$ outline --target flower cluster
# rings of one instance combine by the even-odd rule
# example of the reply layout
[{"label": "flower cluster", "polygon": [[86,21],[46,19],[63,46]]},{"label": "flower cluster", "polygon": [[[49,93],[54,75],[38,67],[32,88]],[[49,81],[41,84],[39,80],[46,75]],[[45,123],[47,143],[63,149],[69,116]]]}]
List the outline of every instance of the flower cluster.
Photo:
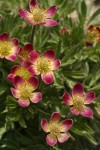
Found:
[{"label": "flower cluster", "polygon": [[[33,49],[33,45],[29,43],[27,44],[23,47],[18,46],[18,39],[16,38],[10,39],[9,35],[6,33],[2,33],[4,34],[0,34],[0,58],[5,58],[9,60],[14,61],[17,59],[19,60],[19,65],[16,65],[11,68],[11,72],[8,76],[9,81],[14,85],[14,88],[11,88],[12,95],[17,99],[18,103],[21,107],[28,107],[32,101],[32,103],[37,103],[41,101],[42,99],[42,93],[40,92],[34,91],[38,88],[39,84],[38,76],[41,75],[41,77],[44,83],[48,85],[53,83],[55,79],[53,72],[53,71],[58,69],[61,65],[61,60],[57,59],[56,60],[56,55],[54,50],[50,49],[45,51],[44,54],[41,54],[37,51]],[[70,111],[75,115],[79,115],[80,114],[85,117],[93,117],[93,111],[88,107],[84,105],[86,105],[92,103],[95,98],[95,95],[93,91],[91,91],[85,94],[84,92],[84,88],[81,83],[76,83],[73,88],[72,91],[72,97],[69,93],[65,92],[63,96],[63,100],[65,104],[73,107],[70,107]],[[58,112],[54,112],[51,117],[50,121],[48,122],[44,117],[41,121],[41,126],[43,130],[47,133],[49,133],[46,138],[47,143],[51,146],[54,146],[57,142],[57,140],[61,143],[65,142],[70,136],[70,134],[66,132],[72,127],[73,121],[72,119],[67,119],[60,122],[60,113]],[[32,25],[54,26],[58,25],[57,24],[56,20],[51,20],[51,17],[55,14],[56,10],[56,6],[52,6],[44,11],[43,7],[42,9],[36,0],[30,0],[29,5],[30,11],[19,9],[19,14]],[[98,27],[90,26],[88,29],[88,42],[100,41],[100,28]],[[61,31],[62,36],[65,32],[71,33],[66,29],[68,28],[63,28]]]},{"label": "flower cluster", "polygon": [[[20,48],[18,55],[19,61],[21,62],[20,65],[16,65],[12,67],[11,72],[8,76],[8,79],[14,84],[15,88],[17,88],[16,90],[11,88],[11,91],[14,97],[16,98],[20,98],[18,101],[19,105],[23,107],[27,107],[28,106],[30,102],[28,101],[30,100],[34,103],[36,103],[40,101],[42,97],[42,94],[38,93],[33,93],[35,94],[31,93],[38,87],[39,83],[38,79],[34,76],[41,74],[42,79],[46,84],[50,84],[54,82],[54,77],[53,70],[59,69],[61,62],[60,60],[55,60],[55,54],[54,50],[47,50],[45,51],[43,56],[40,56],[39,53],[33,50],[32,49],[32,45],[30,44],[28,44],[23,47],[25,48]],[[18,86],[15,85],[18,84]],[[32,81],[32,86],[31,84]],[[35,83],[35,87],[34,85]],[[34,99],[33,97],[34,95]]]}]

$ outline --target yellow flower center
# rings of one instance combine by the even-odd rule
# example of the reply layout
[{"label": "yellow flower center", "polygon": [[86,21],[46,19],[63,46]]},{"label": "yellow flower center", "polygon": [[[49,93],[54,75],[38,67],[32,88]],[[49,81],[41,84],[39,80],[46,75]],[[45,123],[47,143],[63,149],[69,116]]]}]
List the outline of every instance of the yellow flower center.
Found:
[{"label": "yellow flower center", "polygon": [[31,98],[31,94],[34,89],[33,89],[32,85],[26,82],[26,84],[24,84],[24,85],[20,87],[19,92],[20,90],[20,95],[21,99],[26,100],[26,99],[30,99]]},{"label": "yellow flower center", "polygon": [[22,77],[23,79],[28,80],[31,76],[31,75],[27,68],[23,68],[21,67],[20,69],[16,70],[15,75],[18,75]]},{"label": "yellow flower center", "polygon": [[0,55],[3,56],[9,56],[12,50],[12,46],[11,42],[6,41],[2,41],[1,43],[0,41]]},{"label": "yellow flower center", "polygon": [[100,35],[100,34],[96,27],[95,27],[89,32],[88,39],[89,40],[93,42],[95,42],[98,37],[99,39]]},{"label": "yellow flower center", "polygon": [[35,23],[37,23],[44,22],[46,19],[46,11],[44,9],[40,8],[37,6],[36,6],[30,10],[32,14],[33,17],[32,18]]},{"label": "yellow flower center", "polygon": [[73,104],[75,109],[79,111],[83,109],[84,102],[84,98],[80,95],[76,95],[72,97]]},{"label": "yellow flower center", "polygon": [[19,53],[20,57],[21,55],[23,59],[27,61],[28,60],[29,60],[28,56],[29,52],[26,50],[22,51]]},{"label": "yellow flower center", "polygon": [[59,122],[57,121],[53,122],[51,121],[49,125],[49,128],[50,134],[53,138],[54,137],[60,134],[62,126],[61,128],[61,126]]},{"label": "yellow flower center", "polygon": [[49,59],[42,57],[40,58],[36,61],[35,66],[38,72],[40,72],[40,74],[44,74],[50,72],[52,68],[52,63]]}]

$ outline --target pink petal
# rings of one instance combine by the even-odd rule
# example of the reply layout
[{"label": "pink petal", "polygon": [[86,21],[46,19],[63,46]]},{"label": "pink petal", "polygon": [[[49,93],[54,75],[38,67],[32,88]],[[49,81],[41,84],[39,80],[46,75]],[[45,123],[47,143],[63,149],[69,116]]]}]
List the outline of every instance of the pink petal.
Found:
[{"label": "pink petal", "polygon": [[53,6],[49,7],[46,11],[47,16],[46,14],[47,18],[51,18],[56,12],[56,8],[57,10],[56,6]]},{"label": "pink petal", "polygon": [[48,134],[46,138],[47,144],[51,146],[53,146],[57,144],[57,140],[55,136],[53,137],[52,138],[51,134]]},{"label": "pink petal", "polygon": [[20,67],[19,65],[16,65],[12,67],[11,70],[12,74],[15,74],[18,69],[19,71]]},{"label": "pink petal", "polygon": [[17,54],[21,55],[20,54],[23,50],[24,49],[20,47],[19,53]]},{"label": "pink petal", "polygon": [[21,16],[22,17],[30,23],[30,24],[35,25],[37,24],[32,21],[32,17],[31,13],[25,10],[19,9],[19,13]]},{"label": "pink petal", "polygon": [[21,64],[24,60],[23,57],[19,55],[17,57]]},{"label": "pink petal", "polygon": [[78,82],[78,83],[75,84],[72,90],[72,95],[74,95],[78,94],[82,96],[84,92],[84,88],[82,84]]},{"label": "pink petal", "polygon": [[29,70],[29,72],[33,75],[39,75],[41,73],[37,71],[34,65],[30,65]]},{"label": "pink petal", "polygon": [[96,27],[96,29],[100,34],[100,27]]},{"label": "pink petal", "polygon": [[44,132],[48,132],[48,125],[49,125],[47,120],[44,118],[41,120],[41,126],[44,131]]},{"label": "pink petal", "polygon": [[31,44],[26,44],[23,49],[24,50],[30,52],[33,50],[33,45]]},{"label": "pink petal", "polygon": [[30,101],[29,100],[25,100],[19,99],[18,102],[20,106],[24,107],[28,107],[30,103]]},{"label": "pink petal", "polygon": [[48,72],[50,73],[43,74],[41,75],[42,79],[45,83],[46,84],[52,84],[54,81],[54,76],[53,72]]},{"label": "pink petal", "polygon": [[[28,61],[28,57],[29,53],[33,51],[33,47],[32,44],[26,44],[22,49],[21,47],[18,54],[18,58],[20,61],[21,62],[25,60]],[[25,54],[25,57],[22,55]],[[26,58],[26,56],[27,56],[27,57]]]},{"label": "pink petal", "polygon": [[20,47],[18,46],[14,46],[13,48],[13,52],[14,54],[18,54],[20,50]]},{"label": "pink petal", "polygon": [[96,41],[100,42],[100,37],[99,37],[95,39],[97,40]]},{"label": "pink petal", "polygon": [[58,112],[54,112],[51,117],[50,121],[59,121],[60,119],[60,113]]},{"label": "pink petal", "polygon": [[94,27],[94,25],[90,25],[88,29],[88,30],[92,30]]},{"label": "pink petal", "polygon": [[17,60],[16,59],[16,55],[14,54],[4,57],[8,60],[13,61]]},{"label": "pink petal", "polygon": [[29,54],[29,59],[31,63],[34,63],[38,58],[39,60],[40,56],[38,52],[34,51]]},{"label": "pink petal", "polygon": [[13,45],[18,45],[18,39],[17,38],[13,38],[11,41],[15,44]]},{"label": "pink petal", "polygon": [[31,64],[31,63],[27,61],[23,61],[21,64],[21,66],[28,69]]},{"label": "pink petal", "polygon": [[86,41],[86,46],[89,47],[93,45],[93,43],[89,41]]},{"label": "pink petal", "polygon": [[74,104],[73,103],[71,97],[69,93],[65,92],[63,96],[63,101],[64,99],[65,104],[70,105]]},{"label": "pink petal", "polygon": [[22,86],[25,82],[24,83],[24,79],[19,76],[15,76],[14,79],[13,83],[14,83],[15,88],[17,89]]},{"label": "pink petal", "polygon": [[74,115],[79,115],[79,111],[74,108],[75,107],[71,107],[70,110]]},{"label": "pink petal", "polygon": [[42,100],[42,94],[39,92],[34,92],[36,93],[32,93],[32,98],[29,99],[34,103],[37,103]]},{"label": "pink petal", "polygon": [[34,90],[37,89],[37,88],[39,84],[39,82],[37,78],[35,77],[30,77],[28,80],[29,83],[33,86]]},{"label": "pink petal", "polygon": [[13,88],[11,88],[11,90],[13,97],[18,98],[20,97],[20,95],[19,91]]},{"label": "pink petal", "polygon": [[51,49],[50,50],[46,50],[44,53],[44,56],[49,59],[54,60],[55,58],[55,51]]},{"label": "pink petal", "polygon": [[67,140],[69,140],[67,139],[71,136],[68,134],[66,134],[62,133],[63,134],[59,134],[57,137],[58,141],[61,143],[65,142]]},{"label": "pink petal", "polygon": [[14,76],[12,73],[8,75],[7,77],[11,83],[12,81],[13,83]]},{"label": "pink petal", "polygon": [[0,60],[2,58],[4,58],[4,56],[0,56]]},{"label": "pink petal", "polygon": [[58,60],[58,59],[53,62],[54,67],[53,65],[53,70],[54,70],[58,69],[61,65],[61,60]]},{"label": "pink petal", "polygon": [[37,5],[38,5],[37,1],[35,0],[30,0],[29,5],[30,10]]},{"label": "pink petal", "polygon": [[85,106],[83,108],[84,110],[80,112],[81,115],[85,117],[93,117],[93,112],[89,107]]},{"label": "pink petal", "polygon": [[67,131],[72,127],[73,121],[72,119],[65,119],[67,120],[63,120],[61,123],[62,127],[61,132],[66,132]]},{"label": "pink petal", "polygon": [[9,36],[8,33],[2,33],[4,34],[0,34],[0,41],[8,41],[9,40]]},{"label": "pink petal", "polygon": [[85,104],[89,104],[93,102],[95,98],[95,93],[91,91],[85,94],[87,95],[84,96],[85,100]]},{"label": "pink petal", "polygon": [[55,20],[47,19],[46,19],[45,23],[41,23],[41,25],[45,26],[49,26],[52,27],[57,25],[58,24]]}]

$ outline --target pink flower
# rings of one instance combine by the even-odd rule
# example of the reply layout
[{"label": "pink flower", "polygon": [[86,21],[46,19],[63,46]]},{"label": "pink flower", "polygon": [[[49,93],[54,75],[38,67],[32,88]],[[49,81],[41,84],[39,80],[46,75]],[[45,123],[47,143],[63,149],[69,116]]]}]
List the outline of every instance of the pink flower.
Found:
[{"label": "pink flower", "polygon": [[41,121],[41,126],[43,130],[47,133],[49,133],[46,138],[47,144],[50,144],[48,145],[53,146],[57,144],[57,140],[61,143],[65,142],[70,136],[71,135],[65,132],[67,131],[71,128],[73,123],[72,119],[68,119],[61,121],[63,122],[58,121],[60,120],[60,113],[58,112],[54,112],[51,117],[49,124],[48,122],[44,117]]},{"label": "pink flower", "polygon": [[94,42],[100,42],[100,27],[96,26],[90,25],[87,31],[87,37],[86,46],[92,46]]},{"label": "pink flower", "polygon": [[10,38],[8,34],[6,33],[2,33],[4,34],[0,34],[0,58],[5,58],[11,61],[15,61],[16,59],[16,55],[18,52],[19,51],[18,40],[17,38],[14,38],[10,40]]},{"label": "pink flower", "polygon": [[30,0],[29,5],[30,12],[26,10],[19,9],[19,14],[26,20],[30,23],[30,24],[35,25],[39,24],[45,26],[56,26],[57,24],[57,22],[53,20],[51,20],[51,18],[56,12],[56,6],[52,6],[46,10],[45,11],[42,7],[41,9],[40,7],[36,0]]},{"label": "pink flower", "polygon": [[29,65],[27,62],[24,62],[20,65],[22,66],[16,65],[11,68],[11,73],[8,75],[8,79],[12,82],[13,82],[14,77],[18,75],[19,76],[23,78],[23,79],[27,81],[29,78],[33,76],[29,71],[28,69]]},{"label": "pink flower", "polygon": [[22,77],[18,76],[15,76],[13,82],[15,88],[11,88],[12,95],[17,99],[18,99],[18,101],[19,105],[23,107],[27,107],[30,103],[30,101],[33,103],[37,103],[42,100],[42,94],[39,92],[32,92],[38,87],[39,83],[38,79],[35,77],[31,77],[27,80],[29,81],[25,81]]},{"label": "pink flower", "polygon": [[29,68],[29,70],[33,75],[37,75],[41,74],[42,79],[46,84],[50,84],[54,81],[54,77],[53,70],[55,70],[59,68],[61,63],[61,61],[57,59],[56,61],[55,58],[55,52],[52,50],[49,50],[45,51],[43,56],[40,56],[38,52],[35,51],[30,53],[29,55],[30,61],[32,64]]},{"label": "pink flower", "polygon": [[84,88],[81,83],[76,83],[72,90],[72,98],[69,93],[65,92],[63,96],[63,99],[66,104],[70,106],[72,105],[73,107],[70,108],[70,110],[74,115],[78,115],[80,114],[85,117],[91,117],[93,116],[93,112],[89,107],[85,106],[85,104],[89,104],[92,103],[95,98],[95,96],[94,92],[91,91],[85,94],[84,93]]},{"label": "pink flower", "polygon": [[25,62],[29,62],[29,56],[28,58],[29,53],[33,51],[33,47],[32,44],[27,44],[22,48],[20,48],[20,50],[18,54],[18,59],[19,57],[20,62],[27,61]]}]

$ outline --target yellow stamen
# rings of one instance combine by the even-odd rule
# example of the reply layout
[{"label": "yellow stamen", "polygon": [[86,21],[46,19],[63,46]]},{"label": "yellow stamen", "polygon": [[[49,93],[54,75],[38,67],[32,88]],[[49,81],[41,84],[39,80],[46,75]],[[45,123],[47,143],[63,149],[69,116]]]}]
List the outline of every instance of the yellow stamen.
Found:
[{"label": "yellow stamen", "polygon": [[20,90],[20,95],[23,100],[30,99],[31,98],[31,94],[34,89],[33,89],[32,85],[26,82],[26,84],[24,84],[24,85],[20,87],[19,92]]},{"label": "yellow stamen", "polygon": [[28,80],[31,76],[31,75],[27,68],[24,68],[23,67],[19,68],[17,71],[16,69],[15,75],[18,75],[22,77],[23,79]]},{"label": "yellow stamen", "polygon": [[7,41],[4,41],[0,42],[0,55],[3,56],[9,56],[10,55],[12,50],[12,46],[11,42]]},{"label": "yellow stamen", "polygon": [[53,64],[52,63],[49,59],[42,57],[40,58],[36,61],[35,66],[38,72],[40,72],[40,74],[44,74],[50,72],[52,68]]},{"label": "yellow stamen", "polygon": [[73,104],[75,109],[79,111],[83,109],[84,103],[84,98],[80,95],[76,95],[72,97]]},{"label": "yellow stamen", "polygon": [[49,128],[50,134],[53,138],[54,137],[60,134],[62,127],[60,123],[58,122],[60,121],[56,121],[52,122],[52,120],[49,124]]},{"label": "yellow stamen", "polygon": [[30,53],[26,50],[22,51],[18,54],[23,57],[23,59],[27,61],[28,59],[29,61],[28,54]]},{"label": "yellow stamen", "polygon": [[100,34],[96,27],[92,28],[94,29],[91,29],[88,35],[88,40],[93,41],[91,42],[95,42],[98,37],[99,39],[100,35]]},{"label": "yellow stamen", "polygon": [[44,9],[40,8],[38,7],[40,6],[36,6],[30,10],[32,14],[33,18],[32,16],[32,20],[36,23],[44,22],[46,19],[46,11]]}]

